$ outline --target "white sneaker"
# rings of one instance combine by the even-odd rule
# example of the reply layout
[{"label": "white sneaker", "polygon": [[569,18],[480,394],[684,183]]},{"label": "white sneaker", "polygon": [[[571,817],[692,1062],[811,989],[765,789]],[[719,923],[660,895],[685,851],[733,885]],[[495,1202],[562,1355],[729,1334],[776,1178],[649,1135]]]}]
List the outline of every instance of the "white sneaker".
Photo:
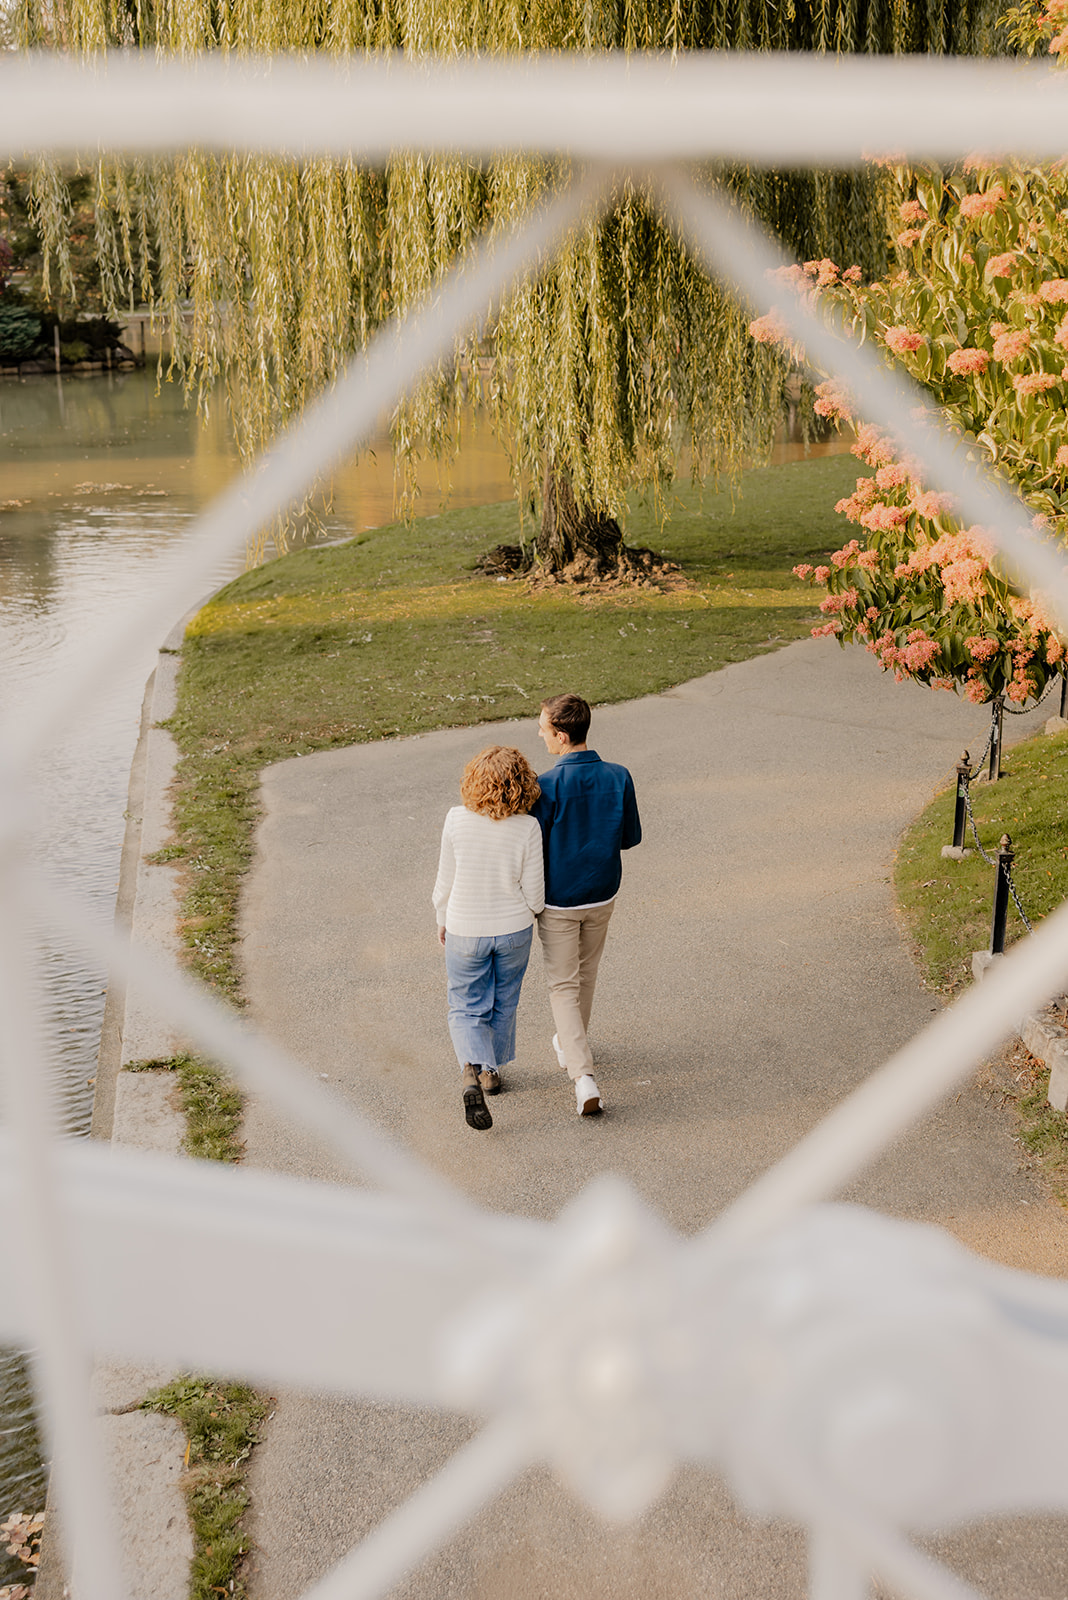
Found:
[{"label": "white sneaker", "polygon": [[584,1074],[575,1083],[578,1115],[585,1116],[599,1113],[602,1109],[602,1103],[597,1085],[593,1077],[589,1074]]},{"label": "white sneaker", "polygon": [[559,1042],[558,1034],[554,1034],[552,1040],[552,1046],[556,1055],[560,1068],[566,1071],[566,1064],[564,1054]]}]

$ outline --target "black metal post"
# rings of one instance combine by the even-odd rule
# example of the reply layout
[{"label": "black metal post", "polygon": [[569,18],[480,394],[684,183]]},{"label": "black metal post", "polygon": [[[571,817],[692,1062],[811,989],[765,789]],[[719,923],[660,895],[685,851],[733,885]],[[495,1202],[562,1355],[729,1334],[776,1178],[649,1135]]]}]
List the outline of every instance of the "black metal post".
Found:
[{"label": "black metal post", "polygon": [[1062,683],[1059,714],[1062,720],[1068,720],[1068,673],[1062,675]]},{"label": "black metal post", "polygon": [[995,782],[999,780],[1001,773],[1001,753],[1004,698],[1000,693],[993,701],[992,724],[988,773],[988,781]]},{"label": "black metal post", "polygon": [[1003,953],[1004,949],[1007,908],[1009,896],[1009,883],[1014,855],[1009,834],[1001,837],[997,863],[990,949],[992,955]]},{"label": "black metal post", "polygon": [[957,780],[952,847],[959,850],[964,848],[967,815],[966,808],[967,789],[970,778],[970,755],[966,749],[957,765]]}]

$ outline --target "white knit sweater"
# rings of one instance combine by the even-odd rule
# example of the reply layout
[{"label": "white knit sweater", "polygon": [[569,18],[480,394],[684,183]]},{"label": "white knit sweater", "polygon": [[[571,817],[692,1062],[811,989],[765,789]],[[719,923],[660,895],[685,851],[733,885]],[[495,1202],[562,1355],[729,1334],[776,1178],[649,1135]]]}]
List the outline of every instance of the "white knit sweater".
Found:
[{"label": "white knit sweater", "polygon": [[544,874],[541,830],[536,820],[527,813],[496,820],[461,806],[449,810],[444,825],[437,878],[432,896],[439,926],[444,925],[448,933],[465,936],[488,936],[517,932],[531,925],[544,906]]}]

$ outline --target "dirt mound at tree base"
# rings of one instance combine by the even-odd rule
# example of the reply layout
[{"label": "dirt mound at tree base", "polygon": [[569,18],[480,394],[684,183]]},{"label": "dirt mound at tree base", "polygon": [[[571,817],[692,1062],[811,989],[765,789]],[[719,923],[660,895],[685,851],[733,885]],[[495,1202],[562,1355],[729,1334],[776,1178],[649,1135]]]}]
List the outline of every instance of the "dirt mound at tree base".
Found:
[{"label": "dirt mound at tree base", "polygon": [[477,560],[475,570],[488,576],[507,577],[528,576],[531,587],[540,590],[561,585],[569,585],[606,591],[637,587],[649,590],[675,590],[690,586],[678,564],[665,559],[649,549],[620,546],[609,554],[605,551],[594,554],[580,550],[562,567],[555,569],[538,561],[533,552],[518,545],[500,544],[485,553]]}]

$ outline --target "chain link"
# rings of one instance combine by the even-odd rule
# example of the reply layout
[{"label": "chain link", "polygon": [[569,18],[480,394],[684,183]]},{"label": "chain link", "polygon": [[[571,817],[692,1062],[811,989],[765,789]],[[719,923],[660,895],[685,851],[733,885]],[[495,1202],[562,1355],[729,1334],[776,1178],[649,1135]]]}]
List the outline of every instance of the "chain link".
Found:
[{"label": "chain link", "polygon": [[972,808],[970,796],[969,782],[965,778],[964,785],[964,797],[968,818],[975,842],[976,847],[985,862],[989,865],[994,866],[998,865],[996,859],[987,854],[980,841]]},{"label": "chain link", "polygon": [[1042,693],[1035,701],[1033,705],[1017,707],[1011,706],[1006,701],[1003,708],[1005,712],[1011,715],[1023,715],[1028,714],[1042,704],[1056,684],[1062,681],[1062,674],[1056,674],[1050,679]]},{"label": "chain link", "polygon": [[1033,928],[1022,907],[1010,868],[1006,873],[1007,884],[1020,918],[1029,934],[1033,934]]},{"label": "chain link", "polygon": [[[999,859],[988,854],[981,844],[971,804],[969,779],[965,778],[963,786],[967,814],[976,847],[983,860],[990,866],[998,867]],[[1007,884],[1018,913],[1028,933],[1032,934],[1034,930],[1022,906],[1010,866],[1006,874]]]},{"label": "chain link", "polygon": [[[1040,706],[1061,678],[1059,674],[1050,679],[1041,695],[1032,706],[1024,708],[1011,707],[1002,697],[1000,708],[997,700],[993,701],[990,728],[985,745],[974,771],[967,769],[960,774],[968,819],[976,847],[984,862],[996,868],[1000,860],[988,854],[981,844],[971,802],[970,785],[979,775],[990,751],[998,724],[999,709],[1012,715],[1024,715]],[[1028,933],[1033,935],[1033,928],[1023,908],[1015,883],[1011,867],[1006,872],[1007,885],[1020,918]]]},{"label": "chain link", "polygon": [[991,725],[983,751],[980,756],[974,771],[967,771],[967,782],[974,781],[980,774],[989,754],[994,734],[995,720],[992,720]]}]

